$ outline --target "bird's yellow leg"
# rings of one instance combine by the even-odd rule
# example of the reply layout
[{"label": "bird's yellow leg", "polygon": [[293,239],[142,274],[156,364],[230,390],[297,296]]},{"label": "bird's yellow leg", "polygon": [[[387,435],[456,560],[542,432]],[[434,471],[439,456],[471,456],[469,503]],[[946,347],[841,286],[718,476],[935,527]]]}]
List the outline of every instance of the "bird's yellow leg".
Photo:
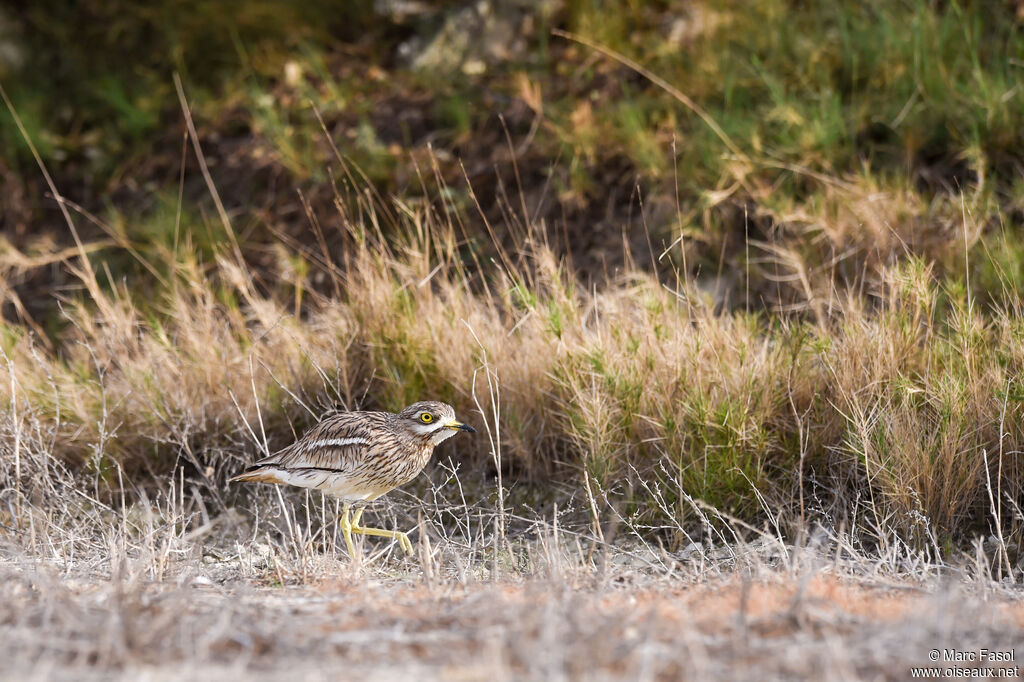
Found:
[{"label": "bird's yellow leg", "polygon": [[362,506],[356,510],[350,525],[351,532],[359,534],[391,538],[397,540],[402,550],[411,555],[412,553],[412,545],[406,533],[398,531],[391,531],[383,529],[361,527],[359,524],[363,510]]},{"label": "bird's yellow leg", "polygon": [[[349,517],[350,511],[350,504],[346,503],[343,508],[343,513],[342,517],[339,521],[339,525],[343,533],[347,548],[351,558],[354,560],[356,556],[355,548],[351,536],[354,529]],[[356,515],[357,523],[362,510],[358,509]]]}]

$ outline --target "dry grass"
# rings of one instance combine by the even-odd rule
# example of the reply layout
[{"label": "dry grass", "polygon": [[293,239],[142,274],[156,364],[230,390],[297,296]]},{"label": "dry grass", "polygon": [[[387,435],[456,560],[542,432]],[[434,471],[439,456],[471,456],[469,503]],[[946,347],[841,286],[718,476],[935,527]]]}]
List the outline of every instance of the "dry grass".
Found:
[{"label": "dry grass", "polygon": [[241,675],[256,679],[320,679],[337,674],[382,679],[598,679],[602,680],[737,679],[907,679],[912,665],[928,665],[927,652],[939,646],[1010,651],[1019,640],[1023,613],[1020,604],[955,589],[941,592],[863,587],[828,579],[785,580],[769,577],[713,582],[689,589],[655,583],[612,588],[539,581],[517,584],[448,585],[432,589],[393,580],[368,584],[332,579],[310,587],[269,589],[249,586],[196,584],[151,586],[113,581],[91,587],[48,581],[42,576],[15,573],[5,577],[5,608],[17,614],[4,633],[17,652],[6,669],[15,676],[99,678],[210,679]]},{"label": "dry grass", "polygon": [[[914,261],[883,270],[871,306],[862,297],[835,294],[830,316],[815,324],[717,312],[711,299],[684,281],[665,287],[654,274],[633,268],[599,288],[584,288],[536,234],[487,266],[471,266],[473,250],[456,238],[457,226],[430,209],[406,209],[395,236],[352,229],[342,269],[324,265],[312,250],[281,251],[279,271],[259,278],[291,285],[272,293],[229,253],[213,264],[198,263],[186,247],[162,257],[169,267],[154,298],[82,271],[91,298],[64,305],[67,328],[58,350],[43,349],[23,327],[6,327],[0,378],[5,394],[5,483],[16,505],[45,496],[46,471],[63,463],[87,472],[105,493],[145,489],[186,465],[192,482],[210,491],[258,450],[281,446],[330,407],[380,406],[394,410],[425,395],[448,400],[462,413],[488,415],[498,408],[503,467],[527,480],[553,476],[569,483],[591,477],[603,496],[634,505],[651,522],[663,511],[648,504],[641,485],[656,482],[676,498],[669,513],[687,517],[687,495],[754,523],[769,506],[784,524],[816,518],[848,518],[854,496],[869,503],[876,526],[897,529],[922,546],[969,540],[971,530],[991,525],[995,508],[1006,506],[1002,530],[1017,543],[1021,527],[1015,512],[1023,491],[1016,360],[1024,354],[1014,315],[981,317],[970,301],[940,288],[930,268]],[[494,470],[488,447],[463,447],[458,459],[476,471]],[[474,378],[486,367],[501,395],[474,395]],[[306,276],[288,275],[299,261]]]},{"label": "dry grass", "polygon": [[[57,352],[8,327],[1,384],[9,386],[3,430],[4,635],[17,652],[8,669],[19,678],[280,676],[316,679],[339,669],[376,678],[649,679],[813,679],[903,678],[936,647],[1010,649],[1024,629],[1018,592],[1021,476],[1015,375],[1021,344],[1012,315],[985,318],[938,287],[931,269],[914,260],[883,272],[874,306],[847,295],[824,322],[773,322],[752,314],[720,314],[710,296],[685,282],[669,286],[636,268],[595,289],[582,286],[536,235],[481,272],[467,266],[473,255],[437,213],[411,210],[398,237],[353,231],[343,269],[323,266],[311,250],[286,253],[276,276],[292,288],[271,293],[229,255],[207,266],[172,252],[160,297],[143,300],[124,287],[90,284],[91,299],[64,305],[68,327]],[[372,512],[380,523],[416,529],[417,555],[405,560],[387,543],[365,542],[363,559],[353,564],[339,548],[333,502],[295,491],[226,489],[223,478],[262,449],[284,443],[329,406],[400,405],[426,392],[451,401],[490,436],[441,453],[427,480]],[[284,276],[297,261],[308,267],[306,278]],[[971,538],[988,526],[993,539]]]},{"label": "dry grass", "polygon": [[[963,543],[997,519],[1007,542],[1020,543],[1019,505],[1024,489],[1017,375],[1024,348],[1013,314],[982,316],[969,300],[939,286],[932,269],[915,260],[881,270],[872,299],[834,292],[829,315],[816,323],[719,313],[710,297],[683,280],[666,287],[656,275],[634,267],[600,287],[585,288],[535,233],[487,265],[474,264],[475,251],[457,238],[457,223],[432,209],[400,206],[406,213],[384,232],[351,227],[342,267],[329,266],[310,248],[280,244],[278,271],[256,275],[227,252],[214,264],[199,263],[185,247],[161,256],[167,268],[156,296],[145,296],[82,271],[90,298],[65,304],[66,331],[57,350],[43,349],[23,327],[6,326],[0,380],[5,392],[5,485],[15,506],[46,496],[47,470],[66,464],[93,477],[97,495],[138,494],[186,465],[190,482],[221,497],[220,481],[260,451],[285,444],[329,408],[378,406],[394,409],[426,396],[444,399],[480,420],[496,411],[503,470],[526,481],[549,477],[577,486],[589,477],[603,498],[632,506],[644,523],[661,523],[666,515],[693,522],[686,499],[691,496],[751,523],[760,523],[767,508],[788,532],[814,518],[859,522],[866,503],[874,536],[894,528],[925,551],[946,543]],[[495,471],[494,447],[462,445],[457,458],[475,472]],[[654,484],[672,499],[664,509],[651,504],[644,487]],[[481,393],[485,374],[501,393]]]},{"label": "dry grass", "polygon": [[[635,267],[599,287],[584,287],[535,233],[485,268],[440,212],[409,209],[391,233],[351,229],[343,268],[326,265],[310,249],[281,247],[280,272],[256,274],[227,253],[211,265],[169,251],[159,296],[147,298],[81,271],[90,298],[63,305],[68,325],[57,350],[43,348],[21,329],[6,327],[1,384],[8,388],[3,422],[4,635],[18,653],[8,669],[17,677],[277,676],[285,672],[314,680],[337,668],[377,678],[653,679],[728,678],[902,679],[936,647],[1011,649],[1024,627],[1018,594],[1021,486],[1016,368],[1022,347],[1012,315],[986,317],[938,286],[932,270],[915,259],[882,272],[872,306],[855,296],[838,297],[822,322],[772,321],[755,314],[722,314],[710,296],[684,280],[670,286]],[[221,481],[257,451],[285,443],[329,406],[399,406],[426,393],[451,401],[489,436],[441,452],[428,480],[371,512],[380,523],[416,529],[416,558],[404,559],[387,543],[368,543],[355,564],[338,547],[335,503],[295,491],[226,489]],[[272,292],[265,281],[291,283]]]},{"label": "dry grass", "polygon": [[[819,533],[801,546],[786,545],[766,533],[753,542],[709,543],[677,554],[634,540],[607,545],[593,535],[568,532],[553,523],[518,524],[522,532],[495,554],[492,511],[460,502],[451,478],[426,495],[435,504],[415,505],[420,524],[416,558],[406,559],[368,541],[359,567],[337,555],[333,519],[317,519],[315,501],[255,500],[251,511],[271,513],[255,527],[236,511],[189,522],[216,502],[170,490],[159,501],[38,520],[33,526],[34,552],[8,547],[2,565],[0,630],[11,651],[4,672],[18,679],[159,679],[245,677],[318,679],[339,674],[386,679],[750,679],[907,679],[911,665],[929,665],[928,652],[935,648],[1012,650],[1024,631],[1024,612],[1019,593],[991,582],[984,559],[958,573],[910,554],[879,557],[862,554],[848,536]],[[69,531],[79,542],[91,536],[92,546],[66,544]],[[398,506],[401,523],[411,522]]]}]

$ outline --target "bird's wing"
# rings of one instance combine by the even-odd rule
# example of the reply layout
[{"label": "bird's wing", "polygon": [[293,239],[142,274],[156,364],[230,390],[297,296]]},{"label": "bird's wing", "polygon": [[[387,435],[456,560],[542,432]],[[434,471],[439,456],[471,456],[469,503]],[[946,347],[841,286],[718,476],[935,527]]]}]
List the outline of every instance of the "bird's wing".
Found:
[{"label": "bird's wing", "polygon": [[379,430],[384,426],[383,413],[365,412],[345,412],[329,416],[308,431],[295,443],[256,463],[251,469],[270,467],[288,470],[325,470],[342,472],[351,470],[357,466],[366,450],[379,438]]}]

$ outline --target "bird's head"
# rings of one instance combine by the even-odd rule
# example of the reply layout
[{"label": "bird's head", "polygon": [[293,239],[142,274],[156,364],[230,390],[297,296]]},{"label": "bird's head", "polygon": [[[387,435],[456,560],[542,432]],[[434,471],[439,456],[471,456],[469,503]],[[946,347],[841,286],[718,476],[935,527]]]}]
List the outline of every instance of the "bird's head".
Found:
[{"label": "bird's head", "polygon": [[472,433],[477,432],[474,428],[457,420],[453,408],[445,403],[434,401],[424,401],[415,403],[405,408],[398,416],[404,426],[418,436],[429,436],[431,442],[436,445],[460,431],[464,431]]}]

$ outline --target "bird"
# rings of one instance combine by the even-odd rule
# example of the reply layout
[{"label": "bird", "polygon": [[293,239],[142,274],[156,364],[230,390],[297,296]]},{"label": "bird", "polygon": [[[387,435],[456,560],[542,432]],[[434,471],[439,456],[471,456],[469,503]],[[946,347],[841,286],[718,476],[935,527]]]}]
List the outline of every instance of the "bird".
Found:
[{"label": "bird", "polygon": [[[360,520],[365,504],[413,480],[424,468],[437,445],[460,432],[476,433],[475,428],[457,420],[453,406],[437,401],[421,401],[410,405],[398,413],[379,411],[343,411],[329,414],[291,445],[253,464],[228,481],[235,482],[261,482],[290,485],[320,490],[343,501],[343,512],[339,522],[350,557],[356,556],[352,533],[391,538],[408,554],[412,553],[412,544],[405,532],[360,526]],[[350,519],[352,504],[359,505]]]}]

